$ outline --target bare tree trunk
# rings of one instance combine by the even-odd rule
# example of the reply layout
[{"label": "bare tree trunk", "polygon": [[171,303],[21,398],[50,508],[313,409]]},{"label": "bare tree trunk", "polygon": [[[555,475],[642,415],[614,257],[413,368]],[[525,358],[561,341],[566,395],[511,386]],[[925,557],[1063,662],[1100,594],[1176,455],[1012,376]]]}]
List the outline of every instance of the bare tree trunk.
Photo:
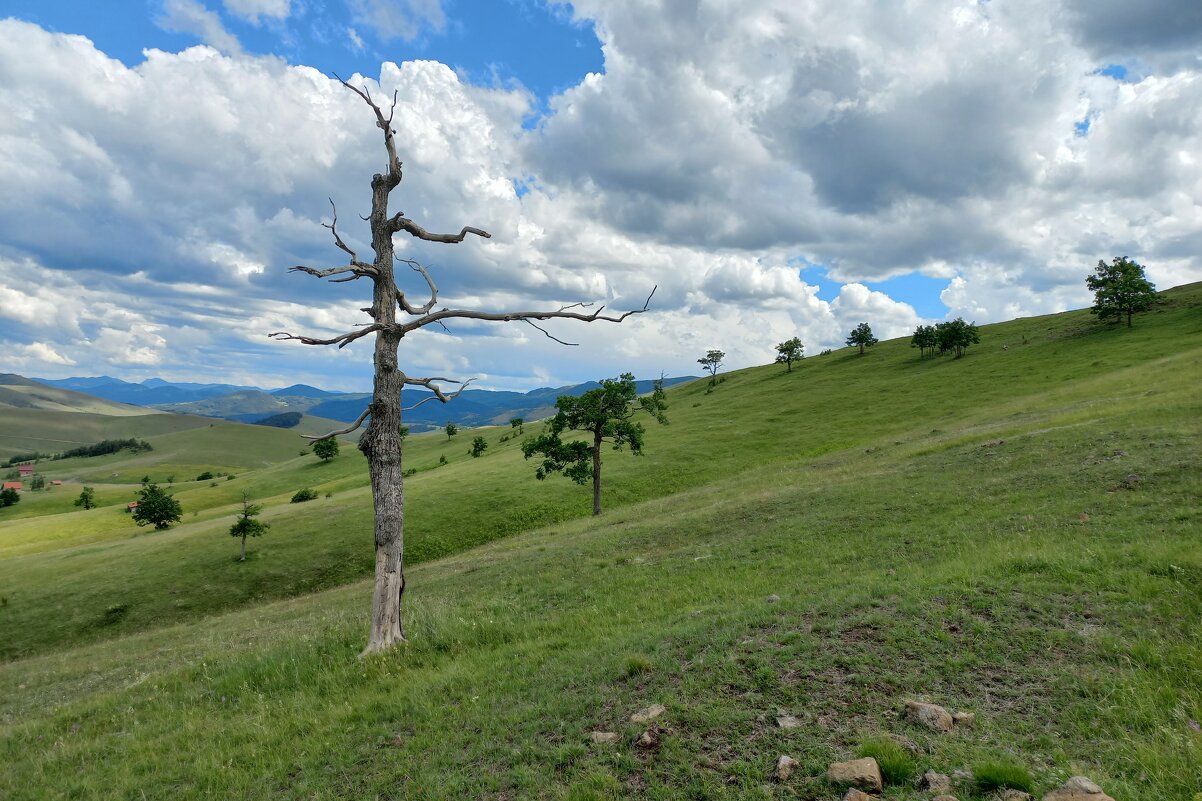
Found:
[{"label": "bare tree trunk", "polygon": [[246,555],[246,543],[247,535],[243,534],[241,541],[241,556],[240,561],[245,561]]},{"label": "bare tree trunk", "polygon": [[376,564],[369,642],[363,654],[385,650],[405,640],[401,615],[401,604],[405,586],[403,567],[404,519],[401,429],[401,392],[406,377],[398,368],[398,347],[401,336],[395,331],[397,290],[394,272],[394,247],[388,219],[388,195],[400,180],[398,170],[392,175],[374,175],[371,221],[375,267],[372,318],[383,329],[377,331],[374,353],[374,382],[370,421],[359,446],[368,459],[374,500]]},{"label": "bare tree trunk", "polygon": [[601,515],[601,457],[602,431],[595,431],[594,442],[592,451],[593,469],[593,516]]}]

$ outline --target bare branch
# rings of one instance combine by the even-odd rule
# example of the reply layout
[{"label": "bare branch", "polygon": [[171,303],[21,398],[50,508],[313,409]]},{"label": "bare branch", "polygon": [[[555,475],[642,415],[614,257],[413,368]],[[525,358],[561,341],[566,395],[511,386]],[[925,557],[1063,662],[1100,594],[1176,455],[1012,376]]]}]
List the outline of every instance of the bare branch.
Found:
[{"label": "bare branch", "polygon": [[333,212],[332,213],[332,222],[328,225],[322,223],[322,226],[327,228],[332,232],[337,247],[350,255],[352,264],[358,261],[356,252],[346,245],[336,230],[337,218],[336,206],[331,198],[329,198]]},{"label": "bare branch", "polygon": [[464,310],[443,309],[397,327],[398,332],[402,335],[430,324],[447,319],[457,318],[504,322],[523,320],[573,319],[586,322],[603,321],[619,323],[631,316],[646,312],[657,287],[656,285],[648,296],[642,308],[625,312],[619,315],[602,315],[603,306],[588,314],[564,310],[572,307],[551,311],[525,311],[494,313]]},{"label": "bare branch", "polygon": [[550,332],[533,322],[533,320],[527,318],[523,320],[526,322],[532,327],[543,333],[549,338],[561,344],[568,346],[577,346],[580,344],[565,341],[558,338],[551,334]]},{"label": "bare branch", "polygon": [[483,238],[491,238],[491,234],[481,229],[469,226],[464,226],[458,234],[439,234],[431,233],[411,220],[399,213],[389,220],[390,229],[394,232],[405,231],[417,238],[426,241],[444,243],[459,243],[463,241],[467,234],[474,234]]},{"label": "bare branch", "polygon": [[348,265],[325,269],[319,269],[301,265],[294,266],[288,271],[299,271],[320,278],[349,273],[355,273],[351,277],[335,280],[334,282],[354,280],[360,277],[376,275],[376,271],[373,265],[359,262]]},{"label": "bare branch", "polygon": [[396,259],[410,266],[414,271],[419,273],[425,280],[430,290],[430,299],[422,306],[416,307],[409,303],[403,291],[398,288],[397,293],[397,302],[404,311],[412,315],[428,314],[436,303],[438,295],[438,288],[426,268],[414,259]]},{"label": "bare branch", "polygon": [[349,434],[359,428],[370,414],[370,404],[353,423],[348,427],[317,436],[311,435],[302,435],[303,438],[311,441],[315,441],[327,439],[337,436]]},{"label": "bare branch", "polygon": [[376,331],[382,330],[384,326],[374,323],[365,326],[359,330],[350,332],[328,339],[322,339],[300,335],[296,335],[286,332],[276,332],[268,334],[269,338],[280,340],[295,340],[307,345],[330,345],[337,344],[340,349],[360,338]]},{"label": "bare branch", "polygon": [[[404,375],[403,382],[407,385],[422,386],[433,392],[432,396],[425,398],[411,406],[401,408],[402,412],[413,410],[426,403],[434,400],[438,400],[445,404],[459,396],[475,379],[470,379],[462,381],[445,377],[412,378]],[[459,388],[454,392],[448,395],[435,382],[443,382],[460,384]]]},{"label": "bare branch", "polygon": [[386,180],[390,189],[398,185],[402,179],[402,163],[397,156],[394,140],[394,131],[391,125],[397,96],[394,92],[393,109],[386,119],[379,106],[372,99],[366,88],[360,89],[343,80],[335,72],[334,77],[344,86],[360,96],[371,108],[375,114],[377,127],[381,128],[384,132],[384,138],[389,161],[389,171]]}]

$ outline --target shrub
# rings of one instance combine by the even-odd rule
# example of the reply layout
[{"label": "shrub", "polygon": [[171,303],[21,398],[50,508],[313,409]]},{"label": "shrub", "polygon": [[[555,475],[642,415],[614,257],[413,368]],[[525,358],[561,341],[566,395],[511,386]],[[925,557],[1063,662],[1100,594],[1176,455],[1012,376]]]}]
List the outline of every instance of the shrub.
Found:
[{"label": "shrub", "polygon": [[1008,758],[997,760],[988,761],[973,765],[973,772],[977,786],[985,791],[1007,789],[1014,789],[1029,793],[1033,792],[1034,780],[1028,769]]},{"label": "shrub", "polygon": [[439,465],[444,465],[448,464],[448,461],[445,455],[440,455],[439,461]]},{"label": "shrub", "polygon": [[305,488],[296,492],[292,497],[290,503],[298,503],[310,501],[318,498],[318,494],[310,488]]},{"label": "shrub", "polygon": [[214,475],[211,471],[205,471],[196,477],[195,481],[204,481],[213,479]]},{"label": "shrub", "polygon": [[878,736],[864,739],[856,752],[857,758],[872,757],[878,762],[885,783],[898,785],[908,783],[917,772],[917,766],[911,755],[900,745],[888,737]]}]

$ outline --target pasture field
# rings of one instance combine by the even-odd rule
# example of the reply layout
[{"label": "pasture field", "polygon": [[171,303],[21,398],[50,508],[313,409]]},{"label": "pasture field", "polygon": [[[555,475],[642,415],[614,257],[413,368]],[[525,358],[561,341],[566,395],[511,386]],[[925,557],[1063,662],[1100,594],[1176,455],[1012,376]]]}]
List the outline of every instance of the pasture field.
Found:
[{"label": "pasture field", "polygon": [[[604,515],[591,519],[588,490],[556,477],[537,483],[508,427],[412,436],[406,442],[407,487],[408,646],[362,661],[372,560],[370,502],[363,459],[349,446],[328,465],[281,448],[266,467],[216,445],[196,445],[204,469],[243,460],[234,479],[176,484],[186,518],[168,532],[139,531],[116,507],[130,488],[97,487],[106,505],[86,513],[40,497],[0,513],[0,795],[21,798],[760,798],[839,799],[822,777],[830,760],[850,757],[868,737],[893,733],[915,741],[914,769],[946,772],[1001,761],[1024,766],[1040,794],[1082,772],[1119,799],[1192,799],[1202,788],[1202,463],[1202,286],[1175,289],[1131,330],[1099,325],[1084,311],[990,325],[964,359],[922,359],[901,340],[807,359],[790,373],[775,365],[734,372],[710,390],[704,380],[669,390],[669,427],[649,426],[645,456],[605,453]],[[945,736],[917,729],[898,714],[907,697],[976,712],[977,726]],[[269,534],[251,542],[245,564],[227,531],[243,491],[264,505]],[[668,709],[652,726],[630,724],[629,714],[654,702]],[[887,786],[886,800],[929,798],[909,782]],[[778,783],[772,769],[782,753],[801,763],[793,778]],[[476,433],[490,441],[483,458],[465,453]],[[287,502],[304,485],[319,491],[315,502]],[[615,731],[618,743],[594,745],[594,730]],[[961,801],[987,795],[965,783],[955,790]],[[797,729],[776,726],[782,709],[801,720]]]}]

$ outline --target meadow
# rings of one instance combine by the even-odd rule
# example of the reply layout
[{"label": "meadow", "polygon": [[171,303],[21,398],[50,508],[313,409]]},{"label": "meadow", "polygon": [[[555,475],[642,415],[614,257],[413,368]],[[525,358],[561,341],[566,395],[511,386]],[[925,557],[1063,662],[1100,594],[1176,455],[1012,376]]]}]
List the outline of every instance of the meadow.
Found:
[{"label": "meadow", "polygon": [[[350,446],[327,465],[303,455],[297,434],[270,430],[254,452],[233,424],[148,436],[166,468],[225,469],[235,477],[175,484],[186,517],[168,532],[138,530],[121,510],[133,487],[97,486],[104,505],[88,512],[65,507],[70,487],[30,497],[0,517],[0,798],[304,798],[840,798],[822,778],[829,760],[848,757],[877,734],[913,740],[912,770],[982,769],[990,761],[1021,765],[1041,793],[1082,772],[1120,799],[1191,798],[1202,790],[1202,532],[1202,286],[1176,289],[1129,331],[1075,312],[981,327],[983,342],[962,359],[922,359],[901,340],[806,359],[790,373],[774,364],[670,389],[669,427],[649,425],[645,456],[605,453],[604,515],[591,519],[589,491],[557,477],[538,483],[509,427],[410,436],[407,465],[408,646],[362,661],[373,554],[365,462]],[[900,719],[907,697],[976,712],[976,727],[936,736]],[[269,534],[251,543],[245,564],[227,533],[243,491],[264,505]],[[668,707],[644,748],[629,713],[658,701]],[[771,770],[782,753],[801,763],[793,779],[778,783]],[[928,798],[907,780],[886,787],[887,799]],[[955,789],[961,801],[987,796],[969,781]],[[475,434],[490,441],[481,459],[466,454]],[[618,732],[617,744],[593,745],[592,730]],[[317,501],[288,503],[300,487],[317,489]],[[801,721],[793,730],[775,724],[782,709]]]}]

